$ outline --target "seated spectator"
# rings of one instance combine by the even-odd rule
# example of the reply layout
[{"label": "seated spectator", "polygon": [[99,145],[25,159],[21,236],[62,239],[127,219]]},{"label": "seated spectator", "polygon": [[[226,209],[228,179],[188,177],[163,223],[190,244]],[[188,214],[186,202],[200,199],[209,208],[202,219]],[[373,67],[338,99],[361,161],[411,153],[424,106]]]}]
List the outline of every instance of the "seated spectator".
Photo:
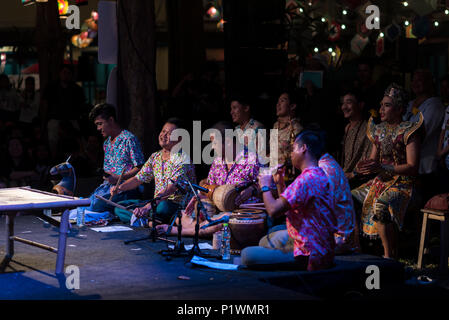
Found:
[{"label": "seated spectator", "polygon": [[[277,130],[277,141],[273,140],[276,135],[270,134],[270,146],[277,144],[278,147],[277,152],[277,159],[279,164],[286,164],[286,175],[287,183],[292,182],[296,178],[295,169],[292,165],[290,159],[291,146],[292,146],[294,139],[303,129],[299,119],[295,115],[295,111],[297,107],[297,98],[295,94],[291,92],[284,92],[279,96],[276,108],[276,112],[277,120],[274,124],[273,129]],[[270,161],[272,161],[275,155],[271,153],[270,149]]]},{"label": "seated spectator", "polygon": [[20,109],[19,108],[19,96],[14,88],[12,88],[9,78],[6,74],[0,74],[0,117],[4,122],[13,121],[17,121],[19,116]]},{"label": "seated spectator", "polygon": [[19,122],[26,126],[31,126],[33,120],[37,118],[39,113],[40,103],[40,96],[39,92],[35,90],[35,81],[34,77],[30,76],[25,79],[25,87],[24,91],[20,94],[20,111]]},{"label": "seated spectator", "polygon": [[440,189],[438,193],[444,193],[449,192],[449,74],[441,80],[440,85],[440,95],[445,107],[446,107],[444,120],[442,125],[438,147],[437,155],[439,162],[438,176],[440,183]]},{"label": "seated spectator", "polygon": [[7,143],[7,155],[5,161],[0,168],[0,174],[7,182],[8,187],[26,186],[39,179],[39,174],[35,170],[35,165],[34,163],[27,153],[27,150],[19,138],[11,137]]},{"label": "seated spectator", "polygon": [[361,160],[367,159],[370,155],[372,145],[366,134],[368,121],[363,116],[364,103],[363,98],[359,93],[353,90],[349,90],[343,95],[341,108],[344,118],[350,121],[345,128],[345,132],[342,145],[342,156],[340,161],[346,176],[353,187],[360,185],[361,183],[357,176],[357,172],[355,170],[357,163]]},{"label": "seated spectator", "polygon": [[411,86],[416,98],[410,102],[403,118],[404,121],[418,122],[421,112],[424,118],[424,137],[422,143],[419,166],[420,183],[421,183],[420,193],[423,198],[424,203],[431,197],[438,192],[438,185],[434,182],[438,180],[437,173],[438,162],[437,157],[438,146],[441,128],[443,124],[445,109],[439,97],[434,96],[434,89],[432,75],[429,70],[418,69],[413,75]]},{"label": "seated spectator", "polygon": [[381,103],[380,111],[381,123],[376,125],[371,117],[369,122],[367,134],[373,145],[370,158],[363,162],[359,162],[356,171],[363,175],[376,173],[376,177],[356,189],[352,190],[352,194],[358,202],[363,204],[361,219],[363,233],[368,237],[375,239],[380,237],[384,250],[384,258],[396,258],[398,249],[397,234],[402,228],[405,214],[413,193],[419,166],[420,137],[416,132],[422,125],[423,119],[421,114],[418,122],[401,121],[405,107],[405,91],[396,84],[392,84],[387,89]]}]

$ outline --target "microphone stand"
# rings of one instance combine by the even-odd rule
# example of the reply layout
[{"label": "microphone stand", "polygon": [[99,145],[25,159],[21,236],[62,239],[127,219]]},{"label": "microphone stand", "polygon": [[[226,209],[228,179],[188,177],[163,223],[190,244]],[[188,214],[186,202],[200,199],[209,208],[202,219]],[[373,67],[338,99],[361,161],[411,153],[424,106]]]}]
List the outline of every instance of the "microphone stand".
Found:
[{"label": "microphone stand", "polygon": [[206,253],[202,253],[199,247],[199,234],[200,224],[199,220],[201,209],[204,213],[207,221],[211,221],[210,217],[209,217],[199,196],[198,193],[192,185],[188,179],[187,181],[191,189],[192,189],[193,193],[197,200],[197,206],[195,232],[193,244],[193,246],[191,250],[188,251],[191,256],[195,255],[200,257],[209,258],[215,258],[220,259],[221,257],[217,255],[208,254]]},{"label": "microphone stand", "polygon": [[152,211],[152,218],[151,216],[152,222],[152,227],[151,227],[149,235],[144,237],[131,240],[124,241],[124,244],[128,244],[144,240],[152,240],[152,242],[156,242],[157,238],[158,239],[166,242],[173,243],[175,242],[172,240],[160,237],[157,236],[156,225],[155,212],[156,214],[156,201],[161,199],[159,198],[161,197],[157,197],[150,200]]},{"label": "microphone stand", "polygon": [[[189,256],[189,252],[185,249],[184,243],[182,240],[182,214],[181,207],[179,207],[178,210],[177,216],[178,220],[177,233],[177,240],[175,244],[173,249],[168,249],[159,251],[159,252],[162,256],[169,257],[185,257]],[[186,199],[188,195],[188,193],[187,192],[184,196],[184,204],[186,201]],[[170,228],[172,227],[171,225]]]}]

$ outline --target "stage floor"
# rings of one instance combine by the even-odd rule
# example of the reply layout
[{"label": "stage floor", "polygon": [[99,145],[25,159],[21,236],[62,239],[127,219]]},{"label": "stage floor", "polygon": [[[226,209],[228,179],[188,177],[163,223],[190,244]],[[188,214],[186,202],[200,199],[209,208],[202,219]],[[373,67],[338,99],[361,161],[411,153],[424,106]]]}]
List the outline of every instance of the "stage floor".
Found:
[{"label": "stage floor", "polygon": [[[167,248],[167,243],[160,241],[154,243],[147,240],[126,245],[122,241],[138,238],[148,234],[148,229],[138,229],[109,233],[100,233],[88,229],[80,230],[74,225],[68,235],[65,266],[74,265],[80,269],[80,289],[68,290],[65,285],[65,279],[58,279],[54,273],[54,254],[15,242],[15,255],[9,265],[2,265],[0,271],[0,299],[121,299],[195,300],[303,300],[327,298],[331,296],[352,299],[388,298],[427,297],[434,295],[449,298],[449,291],[441,288],[404,285],[403,267],[398,263],[365,255],[339,257],[335,268],[321,272],[312,273],[293,271],[254,271],[250,270],[224,271],[192,266],[187,258],[174,258],[168,261],[157,252],[162,249]],[[58,243],[58,230],[33,216],[19,216],[16,220],[15,235],[54,246]],[[381,272],[381,290],[365,290],[357,285],[363,286],[368,275],[364,273],[366,266],[371,264],[379,265]],[[5,253],[5,237],[0,235],[0,254],[2,258]],[[0,234],[4,235],[5,220],[2,216],[0,223]],[[191,243],[191,239],[186,239],[185,243]],[[201,242],[211,242],[201,238]]]}]

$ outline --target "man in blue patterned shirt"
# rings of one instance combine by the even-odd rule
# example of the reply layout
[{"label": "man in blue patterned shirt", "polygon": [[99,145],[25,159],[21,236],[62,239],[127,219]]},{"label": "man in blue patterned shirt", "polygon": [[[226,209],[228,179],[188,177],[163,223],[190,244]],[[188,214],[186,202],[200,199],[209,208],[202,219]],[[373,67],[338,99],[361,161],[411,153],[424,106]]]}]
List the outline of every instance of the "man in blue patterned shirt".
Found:
[{"label": "man in blue patterned shirt", "polygon": [[[91,201],[91,206],[87,209],[98,212],[112,211],[112,207],[106,203],[96,198],[96,194],[109,199],[111,186],[115,185],[122,174],[122,181],[132,177],[140,170],[145,161],[139,141],[132,133],[127,130],[121,128],[117,121],[116,116],[115,107],[109,104],[99,104],[92,109],[89,116],[103,136],[106,139],[103,146],[104,152],[104,162],[103,166],[104,174],[104,181],[93,193],[90,197]],[[112,201],[117,202],[133,198],[135,199],[138,195],[138,190],[133,190],[113,196]]]}]

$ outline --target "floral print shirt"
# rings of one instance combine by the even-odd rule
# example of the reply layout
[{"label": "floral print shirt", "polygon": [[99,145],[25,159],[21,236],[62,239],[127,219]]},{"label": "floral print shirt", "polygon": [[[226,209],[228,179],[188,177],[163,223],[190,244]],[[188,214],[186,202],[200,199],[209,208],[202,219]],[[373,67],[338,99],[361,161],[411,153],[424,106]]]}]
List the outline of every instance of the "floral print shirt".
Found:
[{"label": "floral print shirt", "polygon": [[[207,179],[207,184],[212,185],[239,184],[251,181],[255,181],[258,177],[260,168],[257,156],[254,152],[243,151],[238,154],[232,166],[229,170],[224,160],[220,157],[215,158],[211,166]],[[260,200],[252,196],[245,202],[257,202]]]},{"label": "floral print shirt", "polygon": [[333,195],[334,205],[334,212],[337,222],[337,232],[335,233],[336,249],[337,252],[355,251],[358,247],[357,237],[355,228],[356,222],[354,207],[351,192],[348,181],[344,174],[343,170],[332,156],[326,153],[319,159],[319,166],[325,173],[329,180],[331,191]]},{"label": "floral print shirt", "polygon": [[[178,179],[187,180],[193,183],[196,183],[196,179],[194,166],[191,162],[186,154],[182,152],[174,153],[170,153],[170,160],[162,160],[162,150],[161,150],[152,154],[141,170],[137,173],[136,178],[143,183],[150,183],[154,178],[155,184],[155,189],[154,196],[156,196],[164,190],[168,185],[172,184],[172,180],[177,181]],[[179,201],[181,198],[174,195],[167,199]]]},{"label": "floral print shirt", "polygon": [[104,163],[103,167],[104,171],[120,175],[124,169],[125,173],[131,170],[131,169],[144,163],[144,158],[139,141],[138,141],[137,137],[127,130],[122,130],[122,132],[117,136],[113,142],[111,141],[111,137],[107,138],[103,145],[104,153]]},{"label": "floral print shirt", "polygon": [[286,214],[287,218],[286,222],[288,234],[294,241],[294,256],[308,256],[308,270],[311,271],[327,268],[332,266],[334,257],[335,247],[334,233],[336,232],[336,227],[337,222],[333,213],[333,202],[328,179],[322,169],[318,167],[310,167],[305,169],[285,191],[281,195],[289,204],[291,208]]}]

